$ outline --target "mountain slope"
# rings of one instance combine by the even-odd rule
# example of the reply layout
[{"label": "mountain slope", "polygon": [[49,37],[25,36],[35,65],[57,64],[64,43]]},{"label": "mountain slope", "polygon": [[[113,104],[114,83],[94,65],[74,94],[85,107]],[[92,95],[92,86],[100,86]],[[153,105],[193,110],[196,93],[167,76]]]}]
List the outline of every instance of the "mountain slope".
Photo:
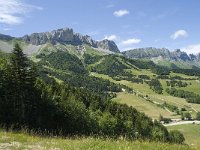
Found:
[{"label": "mountain slope", "polygon": [[173,51],[169,51],[168,49],[162,48],[156,48],[151,47],[147,48],[141,48],[130,50],[121,53],[126,57],[129,58],[149,59],[153,61],[157,64],[159,64],[162,66],[166,66],[170,68],[184,68],[188,69],[191,68],[200,67],[200,60],[199,58],[200,54],[196,55],[191,54],[189,55],[186,53],[179,50],[180,49]]},{"label": "mountain slope", "polygon": [[[14,43],[16,42],[20,43],[21,47],[23,48],[25,53],[30,56],[37,55],[41,53],[45,53],[46,50],[49,53],[54,52],[58,50],[63,50],[75,55],[81,58],[85,52],[86,53],[87,49],[91,49],[98,52],[108,54],[113,54],[117,53],[120,54],[120,52],[115,42],[107,40],[97,41],[93,40],[90,36],[77,33],[74,32],[73,29],[67,28],[63,28],[47,32],[35,33],[18,38],[0,34],[0,49],[7,52],[11,52]],[[171,51],[167,49],[163,48],[156,48],[151,47],[147,48],[142,48],[130,50],[121,53],[123,55],[128,58],[132,58],[152,60],[156,64],[170,68],[175,68],[190,69],[200,67],[200,54],[195,55],[191,54],[189,55],[179,50]]]},{"label": "mountain slope", "polygon": [[34,54],[36,54],[47,47],[47,46],[52,48],[50,49],[62,49],[69,50],[69,45],[72,45],[77,51],[84,50],[83,46],[87,45],[92,48],[97,50],[103,53],[120,53],[120,52],[117,46],[113,41],[107,40],[97,41],[93,40],[90,36],[86,35],[82,35],[78,33],[74,33],[73,29],[65,28],[60,29],[54,30],[50,32],[34,33],[30,35],[26,35],[22,37],[18,38],[13,37],[6,35],[0,34],[0,50],[2,50],[6,52],[11,52],[11,51],[13,47],[14,43],[18,42],[24,50],[25,53],[30,56]]}]

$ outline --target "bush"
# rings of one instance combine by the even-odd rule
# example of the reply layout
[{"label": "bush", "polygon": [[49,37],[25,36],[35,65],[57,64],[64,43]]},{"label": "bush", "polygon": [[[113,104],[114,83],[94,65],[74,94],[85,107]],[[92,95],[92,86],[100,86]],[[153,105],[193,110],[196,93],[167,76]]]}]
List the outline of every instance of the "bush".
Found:
[{"label": "bush", "polygon": [[171,130],[169,134],[170,136],[170,141],[174,143],[182,144],[185,140],[185,139],[182,133],[176,130],[172,130],[172,132]]},{"label": "bush", "polygon": [[196,120],[200,120],[200,112],[197,112],[196,116]]},{"label": "bush", "polygon": [[167,138],[169,135],[167,134],[169,134],[167,130],[164,128],[162,128],[157,126],[152,129],[152,134],[153,140],[157,141],[161,141],[164,142],[168,140]]}]

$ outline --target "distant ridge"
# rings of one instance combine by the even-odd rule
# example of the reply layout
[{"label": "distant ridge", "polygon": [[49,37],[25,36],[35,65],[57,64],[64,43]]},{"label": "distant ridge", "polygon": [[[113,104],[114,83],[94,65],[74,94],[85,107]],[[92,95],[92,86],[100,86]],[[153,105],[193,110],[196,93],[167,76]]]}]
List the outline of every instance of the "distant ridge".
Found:
[{"label": "distant ridge", "polygon": [[185,61],[200,61],[200,54],[195,55],[193,54],[189,54],[189,56],[186,52],[182,52],[180,49],[174,50],[176,51],[171,51],[165,48],[158,48],[149,47],[145,48],[142,48],[134,49],[123,52],[121,53],[128,58],[146,58],[148,59],[157,58],[159,57],[163,59],[169,60],[180,61],[178,60]]}]

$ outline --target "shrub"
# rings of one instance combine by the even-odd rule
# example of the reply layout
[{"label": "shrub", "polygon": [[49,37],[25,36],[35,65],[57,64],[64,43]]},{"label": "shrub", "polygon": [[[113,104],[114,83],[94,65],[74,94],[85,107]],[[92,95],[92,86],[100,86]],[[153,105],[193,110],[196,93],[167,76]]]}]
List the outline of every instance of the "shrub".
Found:
[{"label": "shrub", "polygon": [[171,132],[170,130],[169,137],[170,135],[170,140],[171,142],[180,144],[184,142],[185,140],[185,139],[182,133],[176,130],[172,130]]}]

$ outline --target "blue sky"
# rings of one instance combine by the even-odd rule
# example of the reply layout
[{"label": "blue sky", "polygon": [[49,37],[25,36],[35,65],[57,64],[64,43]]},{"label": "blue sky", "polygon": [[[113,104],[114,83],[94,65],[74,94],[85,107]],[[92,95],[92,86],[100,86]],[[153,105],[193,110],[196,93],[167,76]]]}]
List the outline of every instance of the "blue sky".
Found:
[{"label": "blue sky", "polygon": [[51,31],[51,30],[59,28],[68,27],[73,28],[75,32],[92,36],[96,40],[101,40],[105,38],[113,40],[116,42],[121,51],[128,49],[142,47],[163,47],[171,49],[169,50],[179,49],[179,48],[189,53],[195,53],[200,52],[200,34],[199,30],[200,26],[200,0],[120,0],[44,0],[0,0],[0,33],[6,34],[18,37],[35,32]]}]

